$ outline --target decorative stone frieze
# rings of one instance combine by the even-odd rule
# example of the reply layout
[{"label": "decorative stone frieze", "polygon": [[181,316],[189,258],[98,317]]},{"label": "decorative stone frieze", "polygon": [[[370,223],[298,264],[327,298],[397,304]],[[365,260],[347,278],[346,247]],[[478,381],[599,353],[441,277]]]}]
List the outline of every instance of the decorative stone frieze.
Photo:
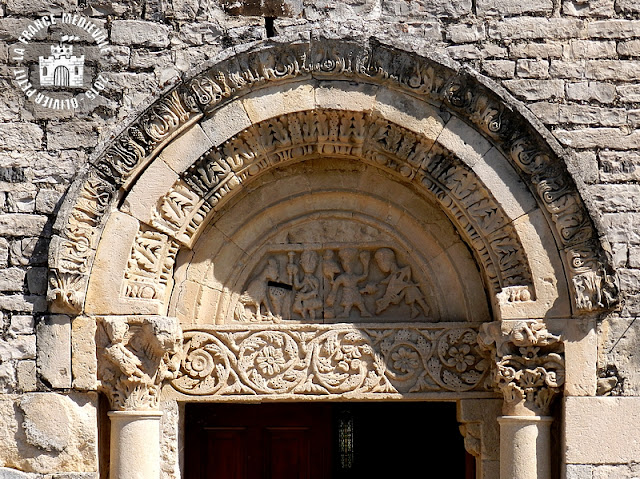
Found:
[{"label": "decorative stone frieze", "polygon": [[478,336],[479,348],[487,352],[493,362],[490,378],[491,385],[504,396],[503,414],[513,416],[549,416],[549,408],[554,397],[562,392],[565,377],[564,354],[564,346],[560,337],[550,333],[542,320],[531,320],[529,321],[510,321],[486,323],[481,326]]},{"label": "decorative stone frieze", "polygon": [[215,329],[186,331],[183,357],[178,376],[170,383],[177,391],[190,396],[267,396],[272,399],[327,397],[337,395],[350,398],[375,396],[390,397],[397,395],[419,398],[434,393],[477,391],[486,393],[485,382],[489,363],[477,350],[478,324],[465,325],[452,323],[424,324],[372,325],[270,325],[268,329],[248,325],[243,329],[221,325]]},{"label": "decorative stone frieze", "polygon": [[182,336],[180,326],[175,318],[132,316],[128,317],[98,317],[97,347],[98,359],[98,378],[100,382],[100,389],[109,397],[113,411],[134,411],[157,410],[159,391],[162,383],[175,377],[180,363],[180,352],[182,345]]}]

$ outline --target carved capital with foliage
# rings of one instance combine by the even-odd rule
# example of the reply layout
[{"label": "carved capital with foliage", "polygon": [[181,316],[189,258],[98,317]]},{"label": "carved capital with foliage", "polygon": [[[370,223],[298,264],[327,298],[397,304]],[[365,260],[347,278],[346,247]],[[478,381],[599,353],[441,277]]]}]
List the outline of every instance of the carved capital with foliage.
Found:
[{"label": "carved capital with foliage", "polygon": [[98,365],[98,375],[100,382],[100,389],[110,398],[112,410],[158,410],[158,400],[160,389],[164,381],[174,379],[180,364],[180,353],[182,346],[182,333],[177,319],[166,317],[118,317],[99,317],[97,337]]},{"label": "carved capital with foliage", "polygon": [[564,346],[560,337],[550,333],[542,320],[524,320],[486,323],[482,326],[478,335],[479,348],[492,358],[492,369],[489,379],[493,388],[501,392],[504,396],[503,415],[548,415],[553,398],[562,391],[565,376],[564,355]]}]

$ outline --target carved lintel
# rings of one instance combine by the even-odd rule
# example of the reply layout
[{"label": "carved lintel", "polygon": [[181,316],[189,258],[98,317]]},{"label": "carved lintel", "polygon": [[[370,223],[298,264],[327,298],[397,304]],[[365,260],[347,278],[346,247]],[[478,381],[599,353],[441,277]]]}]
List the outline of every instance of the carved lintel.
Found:
[{"label": "carved lintel", "polygon": [[564,346],[560,337],[550,333],[542,320],[527,320],[486,323],[481,326],[478,336],[479,347],[490,355],[493,364],[489,379],[493,388],[503,393],[504,398],[503,413],[507,415],[548,415],[552,399],[562,391],[565,376],[564,357]]},{"label": "carved lintel", "polygon": [[466,323],[435,324],[431,323],[411,324],[311,325],[271,324],[266,328],[259,324],[248,325],[246,330],[231,326],[219,326],[214,329],[185,331],[184,353],[178,377],[170,383],[180,393],[191,396],[264,396],[272,400],[290,400],[292,395],[308,398],[336,395],[353,398],[360,395],[388,397],[395,394],[418,399],[426,394],[469,391],[486,392],[485,383],[488,361],[477,350],[477,325]]},{"label": "carved lintel", "polygon": [[109,398],[113,410],[158,410],[158,398],[161,386],[164,381],[175,378],[179,367],[182,342],[182,333],[177,319],[166,317],[144,317],[140,316],[124,317],[100,317],[97,341],[98,361],[98,376],[100,380],[100,388]]}]

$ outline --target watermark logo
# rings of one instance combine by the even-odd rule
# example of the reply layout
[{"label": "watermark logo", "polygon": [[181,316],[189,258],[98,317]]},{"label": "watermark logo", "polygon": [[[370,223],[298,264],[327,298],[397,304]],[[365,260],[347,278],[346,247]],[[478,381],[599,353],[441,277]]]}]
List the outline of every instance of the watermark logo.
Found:
[{"label": "watermark logo", "polygon": [[[85,57],[83,46],[74,43],[84,39],[96,44],[99,56],[111,52],[107,39],[107,32],[85,16],[63,12],[60,16],[48,15],[32,22],[21,32],[16,45],[11,48],[12,59],[16,66],[13,70],[15,80],[28,99],[45,108],[57,110],[76,110],[82,102],[95,99],[107,86],[107,79],[99,72],[92,78],[85,68]],[[50,56],[39,55],[37,67],[29,64],[30,54],[39,46],[48,44],[36,41],[39,37],[54,25],[67,25],[66,30],[78,30],[79,35],[62,34],[57,43],[50,45]],[[37,77],[37,82],[33,81],[33,77]]]}]

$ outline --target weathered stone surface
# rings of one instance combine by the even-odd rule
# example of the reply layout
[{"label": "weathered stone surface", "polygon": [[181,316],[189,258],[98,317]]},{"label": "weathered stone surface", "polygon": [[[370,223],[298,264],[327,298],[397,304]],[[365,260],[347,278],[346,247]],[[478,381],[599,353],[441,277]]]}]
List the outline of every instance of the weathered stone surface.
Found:
[{"label": "weathered stone surface", "polygon": [[0,291],[10,291],[14,292],[18,291],[22,291],[25,279],[26,271],[23,269],[15,267],[11,268],[0,270]]},{"label": "weathered stone surface", "polygon": [[[640,433],[640,398],[606,397],[565,397],[564,402],[564,417],[567,445],[564,459],[570,464],[622,464],[634,462],[640,453],[640,443],[629,438],[637,438]],[[603,431],[617,431],[607,436],[607,440],[603,441]]]},{"label": "weathered stone surface", "polygon": [[167,26],[155,23],[136,20],[114,20],[111,25],[111,40],[114,44],[127,45],[134,45],[152,47],[166,47],[169,43],[169,35],[170,31]]},{"label": "weathered stone surface", "polygon": [[609,103],[613,102],[616,96],[616,86],[611,84],[601,82],[583,81],[585,82],[566,83],[565,89],[566,91],[566,96],[568,100],[587,101],[596,101],[602,103]]},{"label": "weathered stone surface", "polygon": [[615,242],[635,244],[640,244],[640,213],[607,213],[602,215],[603,223],[607,232],[607,236],[611,241]]},{"label": "weathered stone surface", "polygon": [[47,271],[48,271],[46,267],[32,267],[28,269],[26,274],[27,286],[29,293],[39,295],[46,295],[47,287]]},{"label": "weathered stone surface", "polygon": [[612,109],[589,106],[577,105],[566,105],[557,103],[543,102],[530,104],[530,110],[546,124],[580,124],[610,126],[623,126],[628,124],[628,111],[623,109]]},{"label": "weathered stone surface", "polygon": [[606,20],[591,22],[587,25],[587,32],[590,37],[605,38],[618,38],[622,39],[640,36],[640,20],[621,20],[613,19],[611,20]]},{"label": "weathered stone surface", "polygon": [[630,130],[619,128],[583,128],[585,129],[567,130],[558,129],[554,131],[554,135],[563,144],[575,148],[591,148],[598,147],[624,150],[625,149],[636,149],[640,147],[640,130]]},{"label": "weathered stone surface", "polygon": [[590,0],[585,2],[584,0],[568,0],[563,3],[562,12],[567,15],[582,17],[599,16],[609,17],[615,15],[614,0]]},{"label": "weathered stone surface", "polygon": [[19,335],[15,337],[0,341],[0,361],[4,362],[12,360],[35,359],[36,357],[36,337],[32,335]]},{"label": "weathered stone surface", "polygon": [[508,89],[516,96],[528,100],[541,100],[564,97],[564,82],[561,80],[507,80],[502,83]]},{"label": "weathered stone surface", "polygon": [[631,85],[621,85],[616,88],[617,93],[620,97],[621,101],[626,102],[640,102],[640,85],[629,84]]},{"label": "weathered stone surface", "polygon": [[13,314],[11,317],[10,329],[10,333],[15,335],[18,334],[34,334],[34,317],[31,315],[23,315]]},{"label": "weathered stone surface", "polygon": [[540,60],[524,59],[518,61],[516,71],[517,75],[522,78],[538,78],[540,79],[549,77],[549,62],[545,60]]},{"label": "weathered stone surface", "polygon": [[62,123],[50,123],[47,127],[47,145],[50,150],[72,149],[79,148],[90,148],[96,146],[98,135],[93,129],[90,123],[68,122]]},{"label": "weathered stone surface", "polygon": [[55,0],[51,1],[47,0],[7,0],[6,7],[8,12],[21,15],[32,14],[45,14],[49,12],[54,8],[61,9],[65,11],[72,11],[78,4],[77,0]]},{"label": "weathered stone surface", "polygon": [[479,41],[484,39],[486,36],[484,25],[478,24],[474,24],[470,25],[455,25],[449,28],[447,32],[447,36],[453,43],[466,43]]},{"label": "weathered stone surface", "polygon": [[97,370],[96,347],[95,337],[96,331],[96,324],[93,318],[80,316],[73,319],[72,324],[72,361],[73,387],[82,390],[95,390],[97,386]]},{"label": "weathered stone surface", "polygon": [[36,365],[36,361],[32,360],[24,360],[18,362],[16,368],[17,389],[23,392],[31,392],[37,390]]},{"label": "weathered stone surface", "polygon": [[[42,474],[49,474],[53,471],[76,471],[82,473],[91,473],[97,471],[97,432],[95,427],[97,419],[97,396],[91,393],[87,394],[72,393],[68,395],[61,395],[53,393],[31,393],[18,396],[0,395],[0,445],[0,464],[21,470]],[[26,477],[42,478],[34,474]],[[7,470],[0,469],[3,473]]]},{"label": "weathered stone surface", "polygon": [[581,40],[572,40],[564,47],[564,57],[568,59],[585,59],[608,58],[616,58],[616,41],[603,41]]},{"label": "weathered stone surface", "polygon": [[479,16],[490,15],[518,15],[536,13],[551,13],[553,10],[553,0],[533,0],[526,2],[520,2],[509,0],[477,0],[477,11]]},{"label": "weathered stone surface", "polygon": [[48,220],[47,216],[28,214],[22,214],[14,213],[12,214],[0,214],[0,234],[6,236],[37,236],[43,234],[45,226]]},{"label": "weathered stone surface", "polygon": [[623,13],[636,13],[640,12],[640,4],[637,3],[636,0],[616,0],[616,7],[620,9]]},{"label": "weathered stone surface", "polygon": [[482,68],[485,73],[490,76],[496,78],[502,78],[507,79],[514,78],[515,74],[516,62],[509,60],[487,60],[482,63]]},{"label": "weathered stone surface", "polygon": [[640,56],[640,40],[628,40],[630,41],[619,42],[617,46],[617,51],[619,55],[624,56],[630,56],[635,57]]},{"label": "weathered stone surface", "polygon": [[0,123],[0,150],[33,150],[40,149],[42,145],[43,133],[42,129],[37,125],[33,123]]},{"label": "weathered stone surface", "polygon": [[585,24],[582,20],[567,18],[540,18],[523,16],[521,17],[505,19],[489,25],[489,38],[505,40],[532,39],[551,39],[558,40],[562,39],[580,37],[585,30]]},{"label": "weathered stone surface", "polygon": [[509,46],[509,54],[510,58],[560,58],[563,54],[564,44],[560,42],[550,41],[541,43],[535,42],[521,42],[515,43]]},{"label": "weathered stone surface", "polygon": [[611,185],[603,185],[601,184],[587,187],[591,197],[599,209],[604,212],[614,212],[637,211],[638,199],[640,196],[640,185],[625,185],[621,184]]},{"label": "weathered stone surface", "polygon": [[38,213],[49,214],[53,213],[59,201],[62,196],[61,192],[57,190],[48,189],[42,188],[44,189],[39,189],[35,201],[35,209]]},{"label": "weathered stone surface", "polygon": [[43,380],[55,388],[70,388],[72,379],[71,364],[71,326],[70,317],[63,315],[51,315],[45,317],[36,327],[38,342],[38,355],[37,360],[39,373]]}]

